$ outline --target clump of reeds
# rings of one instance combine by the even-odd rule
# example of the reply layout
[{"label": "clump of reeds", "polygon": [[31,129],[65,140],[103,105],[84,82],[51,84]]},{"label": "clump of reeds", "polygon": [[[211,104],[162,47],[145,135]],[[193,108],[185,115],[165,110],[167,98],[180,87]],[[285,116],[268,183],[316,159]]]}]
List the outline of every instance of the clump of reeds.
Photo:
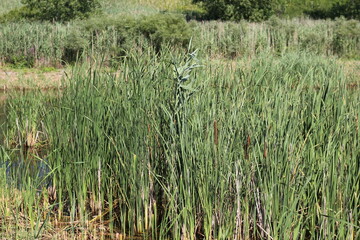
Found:
[{"label": "clump of reeds", "polygon": [[[35,191],[45,177],[35,177],[24,171],[22,200],[21,205],[10,206],[1,200],[0,210],[9,215],[14,206],[32,223],[29,233],[33,236],[44,233],[57,222],[70,224],[68,235],[75,236],[87,228],[87,223],[97,223],[114,236],[138,236],[155,239],[340,239],[359,238],[359,158],[360,154],[358,122],[360,96],[358,91],[347,88],[348,79],[334,60],[307,54],[286,54],[280,57],[261,55],[247,63],[238,62],[234,64],[207,62],[203,68],[193,69],[192,55],[181,58],[171,50],[164,48],[160,52],[132,50],[118,65],[118,72],[107,72],[94,66],[77,65],[60,97],[49,99],[37,95],[24,102],[9,105],[9,119],[27,119],[38,126],[42,122],[49,141],[45,155],[36,157],[45,161],[50,169],[45,179],[51,179],[51,185],[42,187],[42,195],[54,194],[56,188],[56,198],[51,198],[47,223],[40,229],[46,218],[41,214],[40,199]],[[1,156],[6,161],[14,161],[15,156],[2,149]],[[18,126],[11,120],[8,124],[9,134],[16,134]],[[2,183],[1,194],[6,197],[10,194],[6,184]],[[10,223],[0,221],[5,233]],[[0,174],[6,176],[6,168],[0,167]],[[38,114],[34,114],[35,109],[42,109]]]},{"label": "clump of reeds", "polygon": [[238,23],[213,21],[207,22],[195,22],[187,23],[180,15],[164,14],[152,14],[135,18],[127,15],[94,17],[88,20],[74,22],[66,25],[45,23],[32,23],[28,22],[0,24],[0,64],[9,64],[16,67],[61,66],[101,55],[108,65],[112,65],[123,58],[129,50],[136,48],[145,50],[149,47],[154,47],[159,51],[164,44],[172,43],[177,50],[183,51],[192,37],[193,46],[199,49],[201,53],[214,58],[229,58],[254,57],[266,51],[271,55],[277,56],[283,54],[295,52],[307,52],[320,55],[356,59],[359,55],[360,21],[339,19],[335,21],[302,19],[282,20],[273,17],[268,21],[260,23],[253,23],[242,21]]}]

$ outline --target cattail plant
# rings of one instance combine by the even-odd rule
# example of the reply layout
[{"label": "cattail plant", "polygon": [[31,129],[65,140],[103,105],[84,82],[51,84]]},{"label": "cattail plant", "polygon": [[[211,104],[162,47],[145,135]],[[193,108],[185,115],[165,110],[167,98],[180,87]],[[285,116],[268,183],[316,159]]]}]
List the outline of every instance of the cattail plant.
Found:
[{"label": "cattail plant", "polygon": [[[299,52],[276,56],[260,53],[247,61],[217,61],[204,59],[204,65],[199,68],[202,52],[185,53],[177,48],[163,46],[160,50],[133,48],[115,66],[116,70],[97,66],[94,60],[91,65],[78,63],[66,80],[66,87],[60,94],[50,97],[41,92],[9,95],[6,101],[6,119],[2,127],[5,140],[0,147],[0,199],[0,238],[43,238],[66,239],[99,237],[165,239],[354,239],[360,238],[359,217],[359,159],[360,153],[358,123],[360,95],[357,89],[346,87],[353,81],[335,59]],[[39,132],[41,149],[38,153],[23,154],[19,146],[34,141],[26,138],[28,132]]]}]

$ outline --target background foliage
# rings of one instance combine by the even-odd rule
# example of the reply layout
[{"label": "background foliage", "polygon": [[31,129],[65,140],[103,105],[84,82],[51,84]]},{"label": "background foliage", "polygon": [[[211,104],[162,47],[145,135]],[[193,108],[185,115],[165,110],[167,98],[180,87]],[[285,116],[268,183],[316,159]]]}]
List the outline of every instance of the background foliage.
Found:
[{"label": "background foliage", "polygon": [[0,22],[13,21],[17,21],[23,19],[46,21],[64,22],[69,21],[75,19],[80,19],[89,17],[93,13],[100,7],[98,0],[22,0],[21,2],[23,6],[11,10],[2,16],[0,16]]},{"label": "background foliage", "polygon": [[[315,18],[335,18],[341,16],[350,19],[359,19],[359,0],[263,0],[265,1],[256,0],[160,0],[99,0],[100,11],[107,15],[128,14],[130,13],[134,15],[145,14],[153,14],[162,11],[168,11],[186,14],[189,18],[196,19],[222,19],[231,20],[248,19],[254,21],[266,19],[272,14],[281,17],[294,17],[309,16]],[[0,15],[15,9],[18,9],[11,14],[10,20],[14,20],[14,16],[20,11],[25,11],[19,7],[22,7],[21,0],[4,0],[0,2]],[[61,1],[53,1],[60,5],[66,0]],[[41,1],[37,3],[43,10]],[[76,2],[79,0],[67,0],[69,2]],[[66,14],[55,13],[58,15],[68,16]],[[88,16],[80,14],[79,17]],[[0,20],[5,17],[0,16]]]},{"label": "background foliage", "polygon": [[268,18],[272,15],[274,10],[275,4],[274,0],[194,0],[195,3],[201,3],[206,10],[205,18],[210,19],[233,20],[239,20],[244,19],[254,21],[259,21],[264,20]]},{"label": "background foliage", "polygon": [[349,0],[345,2],[338,2],[333,5],[329,8],[325,9],[315,9],[306,11],[307,14],[313,18],[319,19],[320,18],[332,18],[332,19],[343,16],[344,17],[350,19],[355,19],[360,20],[360,0]]}]

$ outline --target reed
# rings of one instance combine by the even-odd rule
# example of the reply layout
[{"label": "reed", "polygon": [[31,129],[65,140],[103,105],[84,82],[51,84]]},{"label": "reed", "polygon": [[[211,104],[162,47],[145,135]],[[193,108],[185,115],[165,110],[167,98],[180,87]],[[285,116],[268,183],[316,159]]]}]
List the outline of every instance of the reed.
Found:
[{"label": "reed", "polygon": [[[133,236],[156,239],[356,239],[360,237],[359,214],[359,144],[358,119],[360,96],[358,91],[347,87],[348,79],[335,60],[307,54],[286,54],[280,57],[261,54],[247,63],[241,61],[232,63],[200,62],[194,54],[177,53],[165,47],[159,52],[134,49],[118,64],[116,73],[107,71],[94,65],[77,65],[66,81],[67,88],[56,98],[43,97],[41,92],[7,101],[7,138],[17,140],[16,133],[26,131],[26,122],[32,123],[35,129],[43,133],[44,146],[41,154],[27,152],[23,157],[48,166],[45,176],[27,171],[21,173],[16,183],[24,184],[23,191],[18,194],[23,204],[9,205],[2,200],[0,210],[8,217],[14,208],[23,215],[23,225],[12,229],[12,234],[20,234],[26,229],[31,236],[45,236],[64,222],[71,227],[54,237],[96,236],[100,238],[109,233],[114,237]],[[18,156],[5,149],[0,151],[3,162],[17,162]],[[9,235],[13,221],[1,221],[0,237]],[[2,198],[10,198],[13,187],[2,180],[1,187]],[[9,175],[3,164],[0,174]],[[46,186],[39,188],[45,180],[49,180]],[[96,232],[88,229],[101,229]]]},{"label": "reed", "polygon": [[84,60],[101,55],[109,66],[123,56],[126,52],[134,48],[146,48],[141,45],[159,47],[171,43],[182,51],[191,38],[193,46],[200,50],[202,57],[209,56],[213,58],[226,58],[230,59],[255,57],[264,52],[277,56],[288,53],[305,52],[326,56],[335,56],[346,59],[355,59],[359,57],[360,22],[354,20],[348,21],[340,18],[336,21],[303,19],[283,20],[273,18],[266,22],[260,23],[251,23],[243,21],[239,23],[223,22],[192,22],[188,23],[179,20],[179,16],[173,16],[166,14],[152,16],[140,16],[136,19],[132,17],[122,15],[110,17],[106,16],[96,17],[89,20],[71,23],[67,25],[44,23],[12,23],[0,24],[0,63],[23,67],[46,66],[59,66],[79,60],[82,55]]},{"label": "reed", "polygon": [[21,1],[19,0],[2,0],[0,3],[0,15],[4,14],[11,10],[21,6]]}]

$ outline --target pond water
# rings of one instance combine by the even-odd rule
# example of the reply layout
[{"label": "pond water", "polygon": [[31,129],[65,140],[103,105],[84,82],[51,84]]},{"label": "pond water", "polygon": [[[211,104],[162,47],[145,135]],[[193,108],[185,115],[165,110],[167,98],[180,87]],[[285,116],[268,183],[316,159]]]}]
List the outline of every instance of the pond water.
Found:
[{"label": "pond water", "polygon": [[23,147],[18,147],[14,149],[7,149],[10,147],[5,146],[5,142],[6,126],[6,107],[5,109],[6,101],[6,93],[0,90],[0,149],[2,146],[5,151],[4,155],[0,155],[0,171],[5,171],[6,173],[7,183],[20,189],[24,187],[24,183],[27,184],[29,178],[30,180],[31,178],[33,186],[40,190],[43,187],[48,187],[51,183],[48,173],[51,171],[46,160],[41,158],[42,153],[32,152],[27,149]]},{"label": "pond water", "polygon": [[2,91],[0,91],[0,144],[2,144],[4,139],[4,125],[6,122],[5,102],[6,97],[6,93],[5,93]]}]

